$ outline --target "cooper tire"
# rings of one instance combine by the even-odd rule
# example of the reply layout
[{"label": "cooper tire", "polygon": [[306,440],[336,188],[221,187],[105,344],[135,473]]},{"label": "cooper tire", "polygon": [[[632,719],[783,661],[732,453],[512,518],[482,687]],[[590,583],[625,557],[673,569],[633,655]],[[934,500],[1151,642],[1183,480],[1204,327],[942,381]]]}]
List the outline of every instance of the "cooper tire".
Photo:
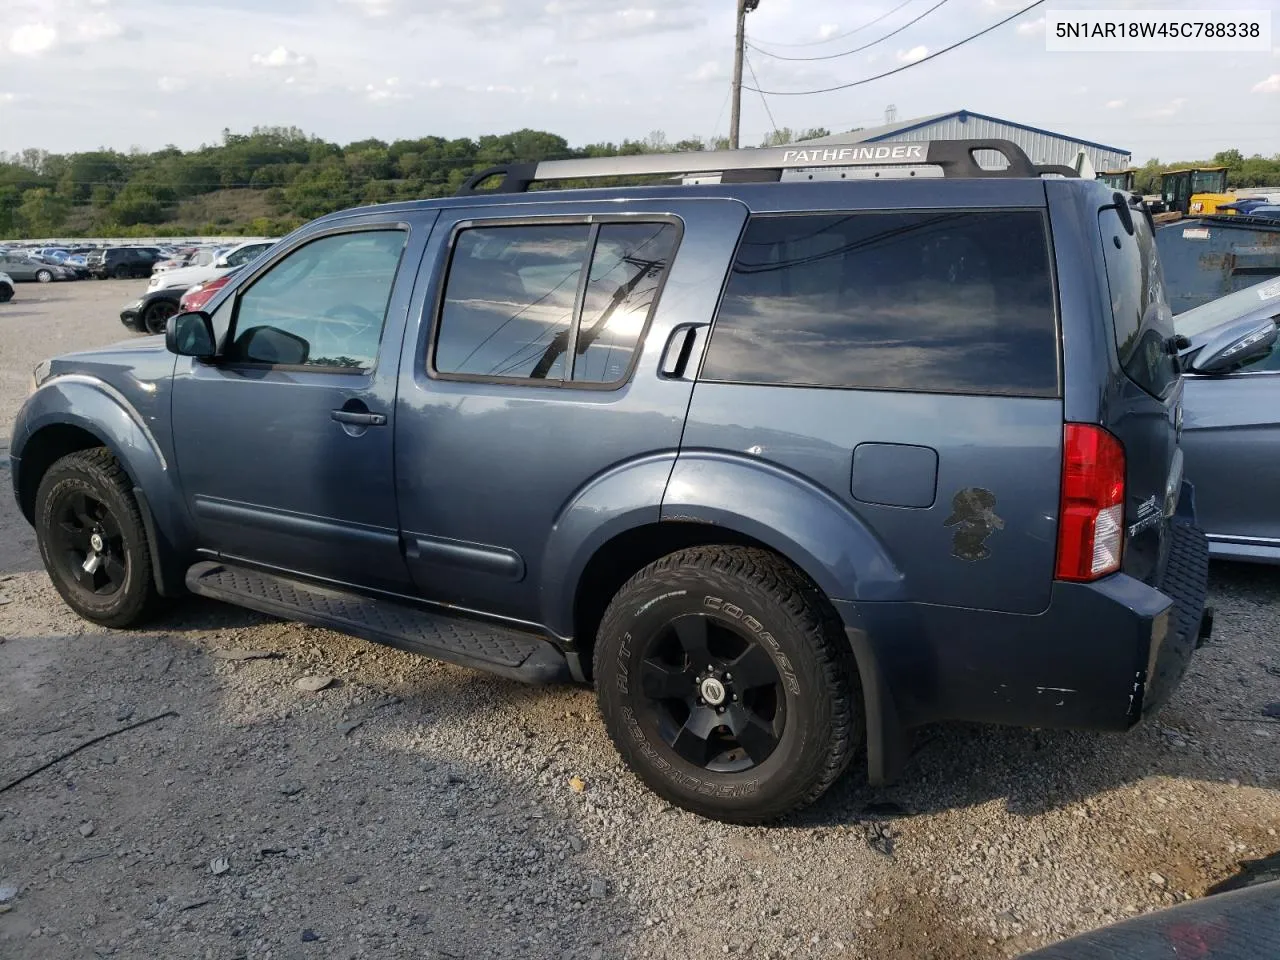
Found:
[{"label": "cooper tire", "polygon": [[[863,738],[864,715],[855,667],[837,618],[816,587],[778,556],[760,549],[715,546],[686,549],[657,560],[632,577],[615,596],[602,620],[593,656],[598,702],[609,734],[626,763],[650,788],[674,804],[715,820],[746,824],[771,821],[814,802],[842,774]],[[770,689],[765,681],[771,666],[780,681]],[[705,645],[705,665],[689,650]],[[737,679],[731,675],[735,664],[744,664]],[[705,750],[697,739],[719,723],[705,738]],[[706,643],[698,636],[705,623]]]},{"label": "cooper tire", "polygon": [[35,279],[40,283],[50,283],[54,278],[52,272],[48,270],[42,269],[36,272]]},{"label": "cooper tire", "polygon": [[157,599],[148,541],[129,479],[114,456],[104,447],[69,454],[54,463],[42,478],[37,491],[35,509],[37,541],[44,564],[56,589],[70,608],[83,618],[107,627],[124,628],[140,622],[151,612]]}]

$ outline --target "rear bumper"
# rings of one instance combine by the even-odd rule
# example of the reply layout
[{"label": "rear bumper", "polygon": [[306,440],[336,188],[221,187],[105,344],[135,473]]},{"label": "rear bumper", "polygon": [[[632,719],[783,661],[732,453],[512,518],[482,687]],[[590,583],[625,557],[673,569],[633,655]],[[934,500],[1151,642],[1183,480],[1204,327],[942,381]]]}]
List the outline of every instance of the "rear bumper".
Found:
[{"label": "rear bumper", "polygon": [[869,714],[869,742],[872,782],[888,781],[900,763],[901,730],[940,720],[960,720],[1032,727],[1125,731],[1166,702],[1182,678],[1201,639],[1207,589],[1208,549],[1204,534],[1189,523],[1174,523],[1166,572],[1156,587],[1121,573],[1090,584],[1054,582],[1049,608],[1039,615],[1013,615],[990,611],[905,603],[837,603],[858,660]]}]

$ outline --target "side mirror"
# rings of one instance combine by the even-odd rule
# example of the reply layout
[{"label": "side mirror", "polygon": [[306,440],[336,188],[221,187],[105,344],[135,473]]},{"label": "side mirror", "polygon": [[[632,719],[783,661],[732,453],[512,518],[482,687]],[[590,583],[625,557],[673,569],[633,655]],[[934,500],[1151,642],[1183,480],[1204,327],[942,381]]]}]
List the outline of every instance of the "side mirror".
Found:
[{"label": "side mirror", "polygon": [[271,326],[262,326],[249,329],[235,343],[235,353],[238,358],[245,361],[275,365],[305,365],[309,357],[310,343],[302,337]]},{"label": "side mirror", "polygon": [[1280,334],[1274,319],[1250,320],[1226,325],[1196,355],[1189,367],[1191,372],[1206,375],[1222,375],[1267,355]]},{"label": "side mirror", "polygon": [[213,265],[216,268],[228,268],[231,266],[227,258],[221,257],[216,260]]},{"label": "side mirror", "polygon": [[211,317],[205,312],[188,312],[176,314],[169,319],[166,326],[166,349],[179,356],[187,356],[199,359],[210,359],[216,355],[216,346]]}]

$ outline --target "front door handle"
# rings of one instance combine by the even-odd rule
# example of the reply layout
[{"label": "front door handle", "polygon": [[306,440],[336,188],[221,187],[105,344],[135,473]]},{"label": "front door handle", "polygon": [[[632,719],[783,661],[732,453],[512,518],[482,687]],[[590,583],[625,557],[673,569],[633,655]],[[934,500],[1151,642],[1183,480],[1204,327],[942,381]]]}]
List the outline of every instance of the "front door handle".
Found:
[{"label": "front door handle", "polygon": [[378,413],[355,411],[343,409],[336,409],[331,412],[331,419],[339,423],[358,426],[385,426],[388,421],[386,415]]}]

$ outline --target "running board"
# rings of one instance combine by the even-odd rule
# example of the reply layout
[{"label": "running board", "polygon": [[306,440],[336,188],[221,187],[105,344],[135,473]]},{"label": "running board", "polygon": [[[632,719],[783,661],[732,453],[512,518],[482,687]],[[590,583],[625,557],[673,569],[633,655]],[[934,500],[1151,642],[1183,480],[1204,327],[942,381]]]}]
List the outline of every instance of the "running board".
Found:
[{"label": "running board", "polygon": [[186,587],[193,593],[282,618],[325,628],[429,657],[532,684],[569,683],[571,676],[563,653],[546,639],[497,625],[436,614],[393,600],[372,598],[283,576],[220,562],[200,562],[187,570]]}]

